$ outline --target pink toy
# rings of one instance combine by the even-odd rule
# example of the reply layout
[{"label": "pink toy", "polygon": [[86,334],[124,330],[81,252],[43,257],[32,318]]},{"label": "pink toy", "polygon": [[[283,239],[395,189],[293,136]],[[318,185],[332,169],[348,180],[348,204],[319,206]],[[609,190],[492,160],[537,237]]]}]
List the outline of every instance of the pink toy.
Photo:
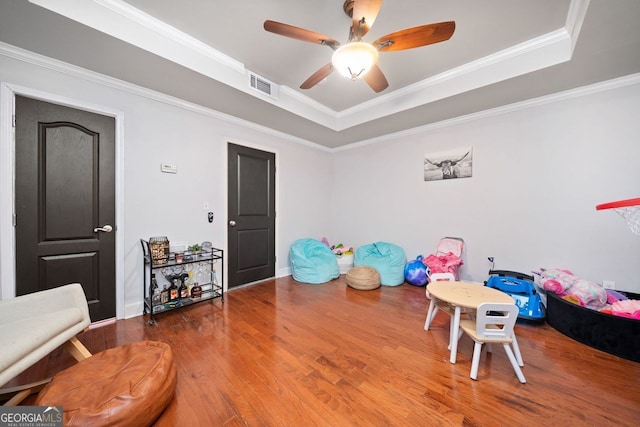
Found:
[{"label": "pink toy", "polygon": [[619,301],[626,300],[628,299],[625,295],[610,289],[606,289],[607,295],[607,303],[610,304],[614,304],[612,303]]},{"label": "pink toy", "polygon": [[618,301],[611,304],[611,310],[615,312],[621,312],[629,314],[633,314],[640,311],[640,300],[621,300],[623,301]]},{"label": "pink toy", "polygon": [[571,288],[577,279],[570,271],[559,269],[542,269],[540,283],[545,290],[553,292],[561,296],[567,295],[567,290]]},{"label": "pink toy", "polygon": [[584,279],[580,279],[575,276],[568,270],[554,269],[542,269],[540,283],[545,290],[552,292],[562,297],[568,296],[572,296],[576,298],[581,306],[596,310],[604,308],[607,303],[607,295],[606,291],[602,286]]},{"label": "pink toy", "polygon": [[462,254],[464,247],[464,240],[460,238],[450,237],[446,237],[441,239],[437,246],[434,254],[430,254],[425,258],[423,260],[424,265],[428,267],[431,273],[452,273],[457,281],[459,278],[459,269],[462,264],[463,266]]},{"label": "pink toy", "polygon": [[323,237],[321,241],[323,243],[329,247],[333,252],[334,254],[338,256],[345,255],[352,255],[354,250],[352,246],[342,245],[344,244],[340,243],[336,245],[331,245],[326,237]]},{"label": "pink toy", "polygon": [[552,292],[560,296],[564,296],[565,294],[565,289],[559,281],[555,279],[547,279],[542,283],[545,290]]}]

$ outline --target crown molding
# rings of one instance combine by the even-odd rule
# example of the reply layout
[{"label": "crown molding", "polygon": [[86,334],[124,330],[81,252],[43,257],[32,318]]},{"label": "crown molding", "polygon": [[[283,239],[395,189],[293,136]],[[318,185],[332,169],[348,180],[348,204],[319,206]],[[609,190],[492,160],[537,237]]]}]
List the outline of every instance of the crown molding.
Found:
[{"label": "crown molding", "polygon": [[572,43],[571,52],[573,52],[581,30],[590,2],[590,0],[575,0],[571,1],[565,25],[565,28],[571,36]]},{"label": "crown molding", "polygon": [[569,33],[563,28],[458,67],[343,111],[338,114],[339,126],[337,130],[343,130],[359,124],[403,111],[481,87],[567,61],[571,58],[571,42]]},{"label": "crown molding", "polygon": [[325,152],[334,153],[405,137],[411,136],[433,130],[509,113],[597,93],[633,85],[640,84],[640,73],[609,80],[586,86],[499,107],[422,126],[412,128],[370,139],[360,141],[335,148],[329,148],[308,140],[294,136],[242,119],[161,93],[72,65],[4,43],[0,41],[0,55],[48,69],[91,82],[103,85],[129,93],[234,124],[245,128],[263,133]]},{"label": "crown molding", "polygon": [[295,96],[283,86],[279,87],[280,95],[277,99],[273,99],[252,88],[249,83],[250,71],[241,63],[177,29],[147,14],[120,0],[28,0],[32,3],[154,54],[206,76],[240,91],[255,97],[331,129],[335,129],[337,120],[333,111],[299,93]]},{"label": "crown molding", "polygon": [[598,93],[634,85],[640,84],[640,73],[630,75],[621,77],[548,95],[490,109],[429,124],[422,126],[416,127],[370,139],[357,142],[332,149],[332,152],[339,152],[406,137],[412,136],[434,130],[466,123],[473,121],[497,116],[563,101]]},{"label": "crown molding", "polygon": [[300,144],[326,152],[331,152],[329,148],[308,140],[291,135],[274,129],[193,103],[124,81],[92,71],[51,58],[1,42],[0,43],[0,55],[44,68],[79,79],[109,87],[135,95],[190,111],[240,126],[244,128],[264,133],[281,139]]}]

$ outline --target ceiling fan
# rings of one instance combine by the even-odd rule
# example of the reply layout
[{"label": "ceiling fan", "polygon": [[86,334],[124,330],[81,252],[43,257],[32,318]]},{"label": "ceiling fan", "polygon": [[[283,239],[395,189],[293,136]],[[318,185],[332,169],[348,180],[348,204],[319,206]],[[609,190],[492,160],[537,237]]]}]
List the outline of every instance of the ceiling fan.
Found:
[{"label": "ceiling fan", "polygon": [[397,31],[379,38],[372,43],[363,42],[361,38],[368,33],[376,18],[383,0],[345,0],[343,10],[352,20],[347,43],[341,46],[340,42],[328,36],[305,29],[270,20],[264,21],[264,29],[276,34],[311,43],[325,45],[334,50],[331,62],[323,66],[302,83],[300,89],[309,89],[325,79],[335,69],[353,80],[362,77],[375,92],[380,92],[388,87],[388,83],[381,69],[377,64],[378,52],[386,52],[404,50],[436,43],[448,40],[453,35],[455,28],[455,21],[449,21],[418,26]]}]

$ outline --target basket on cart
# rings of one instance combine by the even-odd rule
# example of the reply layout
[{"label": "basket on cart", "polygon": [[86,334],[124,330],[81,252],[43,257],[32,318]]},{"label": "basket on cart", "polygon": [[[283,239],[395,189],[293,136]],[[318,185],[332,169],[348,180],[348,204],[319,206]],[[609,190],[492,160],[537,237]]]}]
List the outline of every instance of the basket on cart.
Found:
[{"label": "basket on cart", "polygon": [[151,237],[149,240],[149,245],[150,253],[153,265],[163,265],[168,263],[169,255],[169,239],[165,236],[158,236],[156,237]]}]

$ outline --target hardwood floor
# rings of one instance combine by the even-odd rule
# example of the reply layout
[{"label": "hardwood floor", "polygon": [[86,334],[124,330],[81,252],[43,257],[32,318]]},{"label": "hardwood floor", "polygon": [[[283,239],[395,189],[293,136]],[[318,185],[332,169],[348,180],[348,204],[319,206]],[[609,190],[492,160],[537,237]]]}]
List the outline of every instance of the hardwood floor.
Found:
[{"label": "hardwood floor", "polygon": [[[386,426],[433,426],[450,425],[479,426],[636,426],[640,417],[640,364],[598,351],[565,337],[546,324],[517,324],[516,331],[525,364],[526,385],[519,383],[500,345],[489,356],[483,351],[477,382],[469,378],[473,342],[466,335],[461,338],[456,365],[448,363],[448,317],[440,313],[429,332],[423,329],[427,306],[424,289],[406,285],[362,292],[347,287],[343,277],[324,285],[298,284],[288,277],[230,291],[224,301],[206,302],[158,316],[156,325],[146,325],[148,316],[129,319],[86,332],[78,337],[93,353],[128,342],[149,339],[170,343],[178,368],[178,382],[175,398],[155,425],[160,426]],[[47,375],[75,362],[60,349],[31,370],[29,375]]]}]

